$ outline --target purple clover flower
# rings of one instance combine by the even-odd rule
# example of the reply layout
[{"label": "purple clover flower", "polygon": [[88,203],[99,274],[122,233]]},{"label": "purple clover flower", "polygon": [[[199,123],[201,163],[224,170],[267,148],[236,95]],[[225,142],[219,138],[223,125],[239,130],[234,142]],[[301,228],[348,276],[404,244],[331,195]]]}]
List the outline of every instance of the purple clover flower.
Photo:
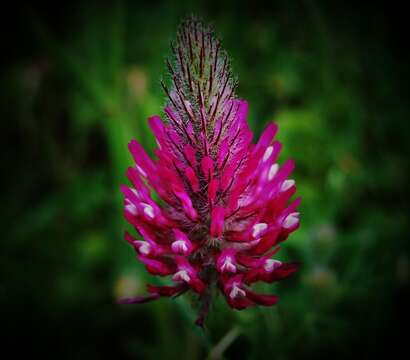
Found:
[{"label": "purple clover flower", "polygon": [[[238,310],[257,305],[271,306],[278,301],[277,295],[259,294],[252,290],[252,284],[260,281],[271,283],[288,277],[298,269],[298,263],[282,262],[273,258],[282,242],[299,227],[299,214],[296,209],[301,199],[289,202],[296,189],[294,180],[288,179],[295,166],[289,159],[281,166],[276,162],[282,145],[274,138],[278,125],[269,124],[256,144],[252,143],[252,134],[246,121],[248,109],[247,101],[236,98],[234,91],[236,84],[231,72],[229,59],[210,29],[192,17],[183,22],[178,32],[176,44],[172,46],[175,61],[167,62],[172,84],[170,89],[162,84],[169,101],[165,108],[166,122],[162,121],[159,116],[152,116],[148,121],[159,147],[155,150],[156,160],[152,160],[137,141],[132,140],[128,146],[136,164],[128,169],[127,174],[132,186],[121,186],[124,197],[124,215],[144,240],[138,240],[126,232],[125,239],[136,249],[137,257],[151,274],[159,276],[170,276],[173,282],[171,286],[148,285],[148,295],[124,299],[120,303],[141,303],[165,296],[174,297],[188,291],[197,294],[200,306],[197,324],[202,325],[210,304],[217,291],[221,291],[230,306]],[[161,199],[160,203],[153,200],[150,191],[155,191]]]}]

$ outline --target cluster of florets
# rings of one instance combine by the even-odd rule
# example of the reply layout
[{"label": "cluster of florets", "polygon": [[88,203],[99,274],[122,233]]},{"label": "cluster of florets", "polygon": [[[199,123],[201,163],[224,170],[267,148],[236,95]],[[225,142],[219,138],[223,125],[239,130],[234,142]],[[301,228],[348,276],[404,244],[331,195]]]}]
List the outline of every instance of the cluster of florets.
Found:
[{"label": "cluster of florets", "polygon": [[[258,304],[269,306],[277,302],[277,296],[255,293],[250,286],[259,281],[270,283],[284,279],[297,270],[297,264],[280,261],[272,258],[279,249],[279,244],[299,227],[299,214],[296,209],[301,199],[289,202],[296,189],[294,180],[288,179],[294,167],[293,161],[288,160],[281,166],[276,162],[282,145],[274,139],[277,129],[275,124],[268,125],[256,145],[252,143],[252,134],[246,122],[248,106],[245,101],[237,99],[234,94],[235,82],[232,77],[228,57],[210,31],[197,21],[191,19],[181,24],[177,44],[172,46],[175,58],[174,63],[167,62],[172,82],[171,90],[162,84],[170,102],[165,107],[166,123],[155,115],[148,120],[157,142],[156,160],[152,160],[137,141],[131,141],[129,148],[136,164],[128,169],[127,175],[133,186],[121,186],[124,197],[124,214],[129,223],[133,225],[144,240],[138,240],[126,232],[125,239],[136,249],[137,257],[152,275],[171,276],[173,284],[168,286],[148,286],[149,295],[125,299],[122,303],[139,303],[165,296],[176,296],[190,290],[198,295],[201,306],[197,323],[201,326],[215,290],[219,289],[231,307],[241,309]],[[161,201],[154,201],[151,190],[157,194]]]}]

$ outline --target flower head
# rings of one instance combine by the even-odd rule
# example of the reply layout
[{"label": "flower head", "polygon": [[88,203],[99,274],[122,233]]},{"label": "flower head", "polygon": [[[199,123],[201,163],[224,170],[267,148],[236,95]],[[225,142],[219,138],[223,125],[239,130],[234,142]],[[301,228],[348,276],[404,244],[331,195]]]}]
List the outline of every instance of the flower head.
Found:
[{"label": "flower head", "polygon": [[[170,286],[148,286],[149,295],[125,299],[122,303],[140,303],[166,296],[176,296],[188,291],[196,293],[201,304],[197,324],[202,324],[215,290],[222,292],[228,304],[237,310],[256,305],[270,306],[277,302],[277,296],[256,294],[251,288],[252,284],[259,281],[270,283],[284,279],[297,270],[297,264],[278,261],[272,257],[279,249],[278,245],[299,227],[299,214],[296,209],[301,199],[289,201],[296,190],[295,181],[288,179],[295,165],[290,159],[280,166],[277,160],[282,145],[274,138],[278,127],[272,123],[266,128],[256,144],[252,143],[252,134],[246,120],[248,109],[248,102],[236,98],[234,91],[236,83],[232,76],[228,57],[210,30],[193,18],[183,22],[178,33],[178,41],[172,48],[175,59],[167,62],[172,83],[171,89],[162,84],[169,101],[165,108],[166,118],[164,122],[157,116],[152,116],[148,121],[157,141],[156,160],[152,160],[138,142],[131,140],[129,148],[136,165],[129,168],[127,174],[132,186],[122,186],[125,218],[132,224],[144,240],[137,240],[127,232],[124,237],[136,249],[137,257],[152,275],[170,276],[174,284]],[[152,190],[158,194],[161,203],[154,201],[151,195]]]}]

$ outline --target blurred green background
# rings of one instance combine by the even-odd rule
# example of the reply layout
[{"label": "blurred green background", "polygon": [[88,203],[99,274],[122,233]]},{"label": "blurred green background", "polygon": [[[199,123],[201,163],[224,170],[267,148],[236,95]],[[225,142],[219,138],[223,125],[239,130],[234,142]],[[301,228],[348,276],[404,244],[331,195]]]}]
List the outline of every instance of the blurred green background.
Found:
[{"label": "blurred green background", "polygon": [[[408,52],[404,35],[405,23],[398,10],[376,1],[371,6],[355,1],[287,1],[258,4],[252,1],[196,2],[191,1],[89,2],[18,4],[2,12],[1,43],[7,49],[3,54],[1,90],[2,241],[0,247],[0,288],[2,351],[12,350],[15,356],[21,350],[66,359],[322,359],[371,358],[403,345],[402,323],[408,312],[409,291],[408,200],[409,111]],[[272,308],[257,308],[239,312],[229,310],[221,298],[212,307],[204,332],[194,327],[195,313],[188,298],[165,300],[139,306],[118,306],[116,298],[144,292],[144,283],[150,279],[121,235],[127,227],[122,218],[119,184],[125,182],[125,170],[131,163],[126,144],[134,137],[152,151],[155,144],[145,121],[151,114],[161,114],[165,98],[158,83],[165,73],[164,61],[180,20],[193,12],[213,24],[233,62],[233,69],[239,79],[238,95],[250,101],[249,121],[257,137],[267,122],[275,119],[280,128],[278,138],[284,145],[281,161],[290,157],[296,160],[295,178],[303,200],[301,210],[302,226],[284,245],[279,257],[302,261],[301,272],[287,281],[263,289],[281,295],[280,305]]]}]

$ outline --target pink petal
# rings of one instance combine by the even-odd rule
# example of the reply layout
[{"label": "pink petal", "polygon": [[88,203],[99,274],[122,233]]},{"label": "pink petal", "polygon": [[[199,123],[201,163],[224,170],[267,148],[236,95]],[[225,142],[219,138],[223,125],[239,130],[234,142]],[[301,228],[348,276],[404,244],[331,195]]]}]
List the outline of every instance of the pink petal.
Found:
[{"label": "pink petal", "polygon": [[151,259],[147,257],[139,255],[138,254],[138,259],[145,265],[148,271],[149,272],[154,275],[158,275],[163,276],[169,275],[175,272],[175,266],[160,260],[155,259]]},{"label": "pink petal", "polygon": [[191,167],[187,167],[185,170],[185,174],[188,179],[193,191],[196,192],[200,191],[199,190],[199,182],[197,177],[194,171]]},{"label": "pink petal", "polygon": [[171,245],[171,248],[174,253],[186,255],[190,254],[193,248],[193,246],[191,242],[187,236],[181,231],[178,229],[173,229],[175,239]]},{"label": "pink petal", "polygon": [[225,210],[223,207],[217,206],[213,208],[211,215],[211,223],[210,232],[211,236],[216,237],[216,238],[221,236],[223,232],[224,226],[224,218]]},{"label": "pink petal", "polygon": [[198,215],[192,204],[192,202],[190,198],[187,193],[183,190],[176,187],[175,186],[173,191],[174,193],[178,198],[181,202],[184,211],[189,218],[194,221],[198,219]]},{"label": "pink petal", "polygon": [[278,130],[278,126],[274,123],[270,123],[265,129],[262,134],[258,142],[257,147],[265,149],[269,146]]},{"label": "pink petal", "polygon": [[234,249],[230,248],[225,248],[220,254],[217,259],[216,266],[218,271],[222,273],[236,273],[237,269],[235,256],[236,252]]},{"label": "pink petal", "polygon": [[192,167],[195,167],[197,163],[196,156],[196,150],[190,145],[186,145],[183,151],[189,162]]},{"label": "pink petal", "polygon": [[267,306],[271,306],[277,303],[278,299],[279,299],[278,296],[274,295],[258,294],[252,291],[248,290],[247,290],[246,294],[249,299],[254,302],[260,305]]},{"label": "pink petal", "polygon": [[214,179],[209,183],[208,188],[208,198],[212,204],[215,199],[215,198],[219,185],[219,181],[216,179]]},{"label": "pink petal", "polygon": [[211,179],[213,176],[213,163],[212,159],[208,156],[205,156],[201,161],[201,167],[204,175],[207,180]]}]

